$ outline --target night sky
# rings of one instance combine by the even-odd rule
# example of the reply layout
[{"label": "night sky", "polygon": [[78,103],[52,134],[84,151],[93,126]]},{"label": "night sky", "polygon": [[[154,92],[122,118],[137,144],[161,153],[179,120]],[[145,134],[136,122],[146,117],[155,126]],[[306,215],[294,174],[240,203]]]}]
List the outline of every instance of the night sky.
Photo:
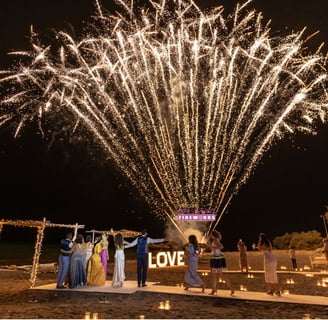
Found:
[{"label": "night sky", "polygon": [[[45,217],[55,223],[76,223],[85,224],[87,230],[95,228],[103,230],[124,228],[136,230],[146,227],[150,235],[155,237],[163,235],[164,223],[156,219],[147,206],[106,159],[104,154],[90,143],[71,141],[61,138],[52,142],[42,139],[34,126],[25,128],[20,136],[14,140],[12,128],[0,127],[0,178],[1,183],[0,206],[0,218],[9,219],[34,219],[39,220]],[[227,212],[220,221],[218,228],[223,233],[223,241],[227,249],[234,249],[238,238],[244,238],[248,246],[257,241],[259,232],[265,232],[272,238],[287,232],[317,230],[324,236],[324,227],[321,215],[325,213],[328,202],[327,190],[328,176],[327,164],[328,154],[328,125],[318,125],[318,136],[297,134],[278,141],[263,158],[248,181],[233,200]],[[58,0],[54,1],[32,0],[2,0],[1,4],[0,17],[0,69],[6,69],[11,61],[5,54],[10,51],[28,48],[28,39],[30,24],[41,34],[48,34],[51,28],[70,30],[74,29],[78,38],[83,24],[94,13],[92,0]],[[311,53],[322,43],[328,40],[328,26],[326,19],[328,4],[327,0],[256,0],[249,6],[264,13],[265,20],[271,19],[272,35],[284,34],[300,30],[307,26],[307,35],[319,30],[319,34],[307,44]],[[237,2],[232,0],[218,1],[203,1],[195,1],[204,5],[224,5],[228,14]],[[4,227],[2,239],[16,239],[24,233],[14,235],[14,228]],[[105,8],[111,9],[113,1],[103,0]],[[64,230],[55,230],[60,237],[64,234]],[[325,54],[328,48],[324,45],[322,50]]]}]

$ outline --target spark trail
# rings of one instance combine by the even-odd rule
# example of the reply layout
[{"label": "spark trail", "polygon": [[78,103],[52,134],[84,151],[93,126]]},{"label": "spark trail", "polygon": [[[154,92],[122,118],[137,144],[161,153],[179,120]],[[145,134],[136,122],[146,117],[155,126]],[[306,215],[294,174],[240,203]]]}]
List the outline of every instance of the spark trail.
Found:
[{"label": "spark trail", "polygon": [[315,134],[315,122],[327,120],[327,77],[324,57],[318,52],[309,56],[303,53],[303,31],[282,37],[271,37],[269,25],[264,23],[262,13],[248,9],[252,1],[237,6],[231,15],[225,15],[222,6],[203,11],[192,0],[151,1],[148,7],[140,8],[124,0],[116,0],[120,8],[115,14],[105,14],[100,3],[96,1],[96,17],[79,41],[62,31],[56,33],[57,43],[55,47],[42,43],[38,35],[31,31],[31,51],[13,53],[27,60],[1,73],[0,85],[8,89],[1,97],[0,124],[16,123],[16,136],[29,121],[37,121],[42,132],[60,125],[70,125],[73,133],[85,137],[86,132],[90,133],[89,141],[100,144],[105,152],[160,217],[169,221],[182,233],[184,224],[176,219],[178,208],[192,207],[196,208],[209,207],[215,208],[218,218],[216,222],[208,225],[207,231],[216,226],[231,200],[245,182],[262,156],[276,140],[299,131]]}]

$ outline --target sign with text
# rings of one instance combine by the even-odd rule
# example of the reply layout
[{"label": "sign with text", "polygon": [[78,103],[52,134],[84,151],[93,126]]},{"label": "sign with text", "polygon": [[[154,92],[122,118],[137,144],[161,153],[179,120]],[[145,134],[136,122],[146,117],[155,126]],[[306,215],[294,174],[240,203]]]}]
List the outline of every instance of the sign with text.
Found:
[{"label": "sign with text", "polygon": [[178,210],[178,219],[182,221],[214,221],[216,220],[215,209],[211,208],[198,209],[190,208],[184,208]]},{"label": "sign with text", "polygon": [[148,264],[149,268],[170,267],[183,266],[185,265],[184,260],[184,251],[160,251],[162,252],[158,252],[153,258],[153,253],[151,252],[148,253],[148,259],[149,263]]},{"label": "sign with text", "polygon": [[197,221],[215,221],[216,219],[216,215],[211,215],[207,214],[201,215],[191,214],[193,215],[180,214],[182,215],[178,215],[178,219],[182,221],[192,221],[190,220]]}]

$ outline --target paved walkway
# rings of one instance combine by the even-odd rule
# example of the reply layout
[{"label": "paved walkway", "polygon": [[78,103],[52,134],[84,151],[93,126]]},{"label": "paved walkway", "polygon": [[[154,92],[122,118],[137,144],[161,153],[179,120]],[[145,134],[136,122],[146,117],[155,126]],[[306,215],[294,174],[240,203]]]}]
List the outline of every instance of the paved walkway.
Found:
[{"label": "paved walkway", "polygon": [[[328,306],[328,298],[321,296],[303,295],[287,294],[283,294],[280,296],[272,296],[262,292],[241,291],[237,290],[234,296],[230,296],[230,290],[219,290],[216,296],[209,295],[211,289],[206,289],[204,293],[201,293],[201,290],[197,288],[192,288],[187,291],[182,287],[176,286],[165,286],[154,283],[147,283],[147,287],[138,288],[135,281],[125,281],[123,287],[119,288],[112,288],[111,281],[106,281],[105,286],[87,286],[75,289],[66,289],[64,290],[83,292],[108,293],[132,294],[138,291],[145,292],[163,293],[179,295],[196,296],[205,296],[213,299],[224,298],[231,299],[248,300],[272,302],[295,303],[300,304],[323,305]],[[35,287],[30,290],[58,290],[55,283],[51,284]],[[102,302],[107,303],[106,299]]]}]

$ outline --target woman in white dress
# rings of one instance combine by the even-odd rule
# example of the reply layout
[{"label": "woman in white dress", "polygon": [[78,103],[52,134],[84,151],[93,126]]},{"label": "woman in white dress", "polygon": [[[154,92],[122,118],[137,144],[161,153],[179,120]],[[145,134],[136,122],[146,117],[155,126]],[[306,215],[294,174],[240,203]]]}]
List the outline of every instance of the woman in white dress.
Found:
[{"label": "woman in white dress", "polygon": [[92,240],[90,235],[87,235],[85,238],[85,244],[86,254],[85,263],[87,267],[88,263],[88,262],[91,257],[93,253],[94,244],[93,244],[91,240]]},{"label": "woman in white dress", "polygon": [[277,273],[277,261],[276,257],[272,252],[272,246],[271,242],[264,233],[260,233],[259,237],[258,250],[263,252],[264,260],[264,271],[265,281],[267,288],[267,294],[271,295],[275,294],[273,293],[273,288],[276,288],[275,293],[276,295],[281,296],[280,291],[278,278]]},{"label": "woman in white dress", "polygon": [[115,256],[114,255],[115,261],[113,274],[112,283],[112,287],[122,287],[125,279],[125,261],[124,246],[127,242],[124,241],[122,234],[118,233],[119,234],[116,234],[114,238]]}]

